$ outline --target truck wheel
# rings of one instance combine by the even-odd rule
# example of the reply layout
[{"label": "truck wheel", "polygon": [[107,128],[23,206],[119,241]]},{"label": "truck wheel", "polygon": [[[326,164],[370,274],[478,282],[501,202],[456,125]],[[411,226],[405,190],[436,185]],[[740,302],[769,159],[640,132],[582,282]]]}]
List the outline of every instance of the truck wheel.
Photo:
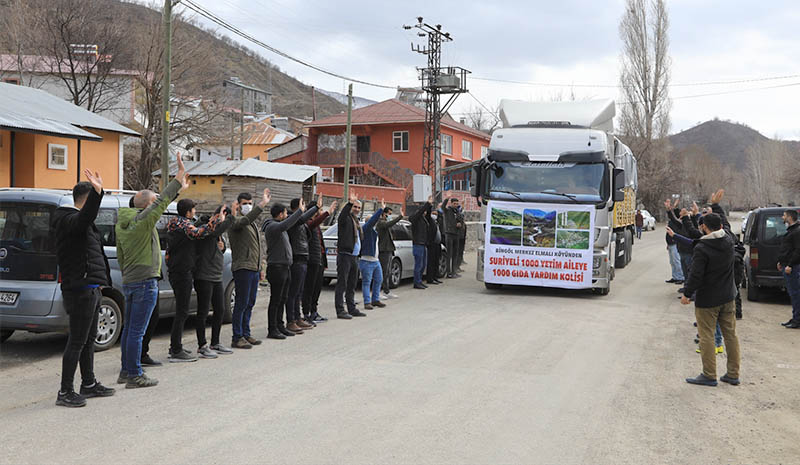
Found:
[{"label": "truck wheel", "polygon": [[14,330],[1,330],[0,333],[0,343],[5,342],[14,332]]},{"label": "truck wheel", "polygon": [[484,282],[485,288],[488,290],[494,291],[495,290],[499,290],[502,288],[502,284],[500,284]]},{"label": "truck wheel", "polygon": [[610,283],[609,286],[605,288],[592,288],[592,292],[596,295],[605,296],[609,294],[610,292]]},{"label": "truck wheel", "polygon": [[94,344],[95,351],[98,352],[106,350],[113,346],[118,340],[122,332],[123,320],[123,314],[117,302],[107,296],[103,296],[98,311],[97,333]]},{"label": "truck wheel", "polygon": [[627,241],[625,241],[625,233],[616,235],[615,250],[615,268],[620,269],[624,268],[627,264],[626,260],[627,256]]},{"label": "truck wheel", "polygon": [[750,282],[747,288],[747,300],[753,302],[757,302],[760,298],[761,293],[759,288],[754,282]]},{"label": "truck wheel", "polygon": [[233,280],[228,284],[225,290],[224,295],[224,306],[223,323],[227,324],[232,322],[232,312],[234,307],[235,301],[235,284]]}]

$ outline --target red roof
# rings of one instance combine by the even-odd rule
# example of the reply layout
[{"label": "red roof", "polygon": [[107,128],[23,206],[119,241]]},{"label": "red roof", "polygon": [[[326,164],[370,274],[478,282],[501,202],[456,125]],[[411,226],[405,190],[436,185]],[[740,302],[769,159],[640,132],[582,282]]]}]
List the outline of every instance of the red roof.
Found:
[{"label": "red roof", "polygon": [[[352,111],[351,119],[353,125],[367,125],[409,123],[425,123],[425,110],[415,106],[407,104],[396,99],[390,99]],[[446,115],[442,120],[442,125],[451,129],[488,140],[490,139],[490,135],[455,121]],[[319,127],[346,126],[348,116],[344,113],[316,120],[305,125],[305,127]]]}]

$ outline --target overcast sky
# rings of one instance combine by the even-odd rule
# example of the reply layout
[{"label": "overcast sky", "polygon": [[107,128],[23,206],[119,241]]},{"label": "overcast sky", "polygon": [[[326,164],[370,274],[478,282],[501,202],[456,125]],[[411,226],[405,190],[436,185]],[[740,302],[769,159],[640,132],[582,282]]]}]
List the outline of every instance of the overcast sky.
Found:
[{"label": "overcast sky", "polygon": [[[227,21],[282,51],[348,77],[395,86],[418,86],[416,67],[426,65],[426,57],[411,51],[410,44],[421,40],[401,26],[414,23],[420,14],[431,24],[441,23],[455,41],[444,44],[442,65],[457,65],[471,70],[474,77],[545,83],[615,85],[618,80],[620,47],[618,26],[624,0],[431,1],[295,0],[194,0]],[[800,75],[800,11],[795,0],[668,0],[673,84]],[[673,86],[672,132],[678,132],[715,117],[744,123],[771,137],[800,140],[800,77],[725,85]],[[511,84],[468,79],[468,89],[479,100],[492,108],[503,98],[530,100],[551,99],[557,95],[621,99],[614,87],[555,87]],[[278,65],[284,71],[306,83],[325,89],[346,93],[346,82],[297,64],[236,38]],[[356,95],[379,101],[394,97],[394,91],[357,84],[353,86]],[[456,114],[477,108],[478,104],[468,95],[461,95],[451,111]],[[688,98],[680,97],[734,91],[724,95]],[[798,84],[780,88],[738,91],[791,84]]]}]

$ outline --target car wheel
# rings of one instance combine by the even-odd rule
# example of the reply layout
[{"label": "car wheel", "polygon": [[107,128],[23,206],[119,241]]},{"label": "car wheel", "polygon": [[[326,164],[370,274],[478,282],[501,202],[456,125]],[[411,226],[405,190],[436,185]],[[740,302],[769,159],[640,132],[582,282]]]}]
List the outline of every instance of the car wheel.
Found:
[{"label": "car wheel", "polygon": [[747,288],[747,300],[753,302],[759,301],[761,293],[759,287],[755,283],[751,281]]},{"label": "car wheel", "polygon": [[223,316],[223,323],[232,323],[232,313],[235,303],[235,282],[231,281],[228,285],[225,290],[224,299],[224,304],[225,310]]},{"label": "car wheel", "polygon": [[325,278],[323,278],[323,285],[327,287],[328,286],[330,286],[333,280],[333,278],[327,277]]},{"label": "car wheel", "polygon": [[443,278],[446,276],[447,272],[448,256],[447,258],[446,254],[442,253],[443,254],[440,254],[438,270],[437,269],[439,278]]},{"label": "car wheel", "polygon": [[499,290],[502,288],[502,284],[500,284],[484,282],[485,288],[488,290],[494,291],[495,290]]},{"label": "car wheel", "polygon": [[103,295],[98,312],[97,333],[94,344],[96,352],[107,350],[117,342],[121,334],[123,322],[123,315],[121,310],[116,301],[109,297]]},{"label": "car wheel", "polygon": [[0,343],[5,342],[14,332],[14,330],[0,330]]},{"label": "car wheel", "polygon": [[390,265],[389,282],[389,288],[393,289],[398,287],[401,281],[402,277],[402,264],[399,258],[395,257],[392,261]]}]

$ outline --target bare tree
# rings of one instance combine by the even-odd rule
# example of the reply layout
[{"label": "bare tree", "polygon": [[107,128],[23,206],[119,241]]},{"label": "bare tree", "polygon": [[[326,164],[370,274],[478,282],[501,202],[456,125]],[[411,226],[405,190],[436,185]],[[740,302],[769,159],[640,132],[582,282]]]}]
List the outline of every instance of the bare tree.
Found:
[{"label": "bare tree", "polygon": [[782,141],[766,140],[747,148],[747,171],[750,178],[749,189],[748,189],[750,205],[755,207],[764,206],[775,203],[783,204],[794,195],[797,181],[786,175],[788,168],[796,165],[786,145]]},{"label": "bare tree", "polygon": [[472,128],[489,133],[500,125],[500,121],[496,114],[500,111],[496,108],[491,109],[492,112],[487,111],[482,107],[470,106],[466,114],[467,124]]},{"label": "bare tree", "polygon": [[[171,73],[172,93],[170,129],[170,143],[187,150],[204,141],[220,137],[226,131],[219,91],[220,83],[209,82],[207,75],[191,72],[191,68],[202,64],[210,76],[216,75],[214,56],[189,34],[191,26],[177,15],[173,20],[172,66]],[[125,157],[126,187],[132,189],[152,187],[154,183],[152,173],[160,167],[162,98],[163,64],[164,51],[162,21],[154,16],[148,25],[148,30],[137,35],[138,39],[133,45],[136,50],[133,59],[139,91],[136,98],[136,106],[140,127],[141,138],[138,143],[138,153],[132,152]]]},{"label": "bare tree", "polygon": [[619,120],[620,133],[637,158],[639,170],[640,199],[649,208],[658,211],[657,206],[669,192],[669,184],[673,177],[668,159],[669,145],[666,139],[670,126],[670,103],[668,89],[670,78],[669,40],[668,35],[669,20],[664,0],[626,0],[626,8],[619,27],[623,48],[620,82],[623,98]]},{"label": "bare tree", "polygon": [[[22,0],[11,0],[6,8],[6,14],[0,17],[0,27],[4,31],[6,47],[14,55],[15,75],[19,77],[20,85],[33,86],[35,82],[32,78],[33,74],[26,72],[39,63],[34,55],[26,56],[27,53],[32,53],[36,46],[37,32],[41,30],[42,16],[35,14],[28,1]],[[5,72],[0,69],[0,77]],[[10,71],[9,67],[6,72]]]}]

